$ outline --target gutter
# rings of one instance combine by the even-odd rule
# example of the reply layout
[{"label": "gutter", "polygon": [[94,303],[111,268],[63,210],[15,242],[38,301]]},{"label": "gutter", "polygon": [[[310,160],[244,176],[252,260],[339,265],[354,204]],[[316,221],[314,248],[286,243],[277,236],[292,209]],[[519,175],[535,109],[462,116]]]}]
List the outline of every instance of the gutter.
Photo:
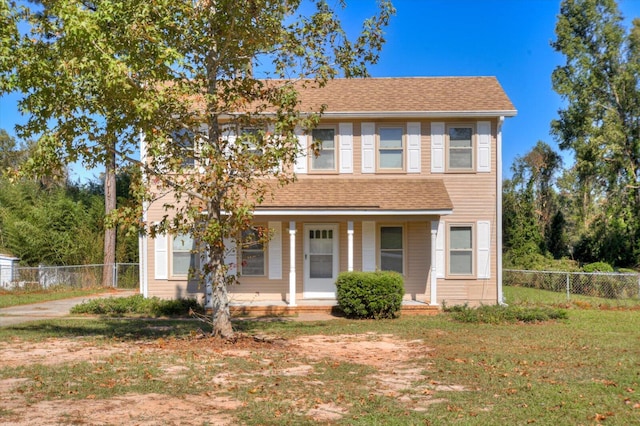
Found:
[{"label": "gutter", "polygon": [[503,241],[502,216],[503,212],[502,197],[503,188],[502,181],[503,177],[502,168],[502,128],[505,118],[504,116],[500,116],[497,122],[497,132],[496,136],[497,144],[497,180],[496,184],[497,198],[496,226],[497,250],[497,300],[498,304],[506,306],[503,293],[502,254]]}]

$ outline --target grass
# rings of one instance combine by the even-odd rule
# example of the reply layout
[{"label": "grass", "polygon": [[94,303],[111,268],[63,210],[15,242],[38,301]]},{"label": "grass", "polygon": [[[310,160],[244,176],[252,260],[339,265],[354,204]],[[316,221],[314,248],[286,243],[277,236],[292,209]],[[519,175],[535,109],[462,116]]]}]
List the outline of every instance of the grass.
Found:
[{"label": "grass", "polygon": [[567,298],[566,293],[556,292],[531,288],[515,286],[505,286],[503,289],[506,303],[524,306],[541,305],[566,307],[612,309],[615,308],[640,308],[640,299],[626,298],[628,299],[612,299],[572,294]]},{"label": "grass", "polygon": [[37,290],[29,289],[22,289],[10,290],[0,289],[0,308],[50,301],[90,295],[108,292],[112,290],[111,288],[97,287],[75,289],[64,286],[58,286],[47,289],[41,289]]},{"label": "grass", "polygon": [[[244,356],[227,354],[223,348],[204,351],[204,340],[184,339],[195,333],[203,324],[192,320],[94,319],[62,319],[0,328],[0,348],[10,344],[19,336],[21,343],[49,339],[79,339],[96,347],[105,348],[128,342],[137,346],[151,345],[156,349],[150,352],[124,351],[98,356],[93,362],[69,362],[53,365],[30,364],[18,367],[0,367],[0,379],[27,378],[16,390],[30,403],[41,400],[79,400],[108,398],[129,393],[154,393],[181,396],[207,393],[229,396],[242,402],[242,409],[233,411],[237,423],[250,425],[315,424],[299,412],[323,404],[334,404],[347,410],[334,424],[363,425],[471,425],[504,424],[516,425],[593,424],[617,425],[640,424],[640,309],[586,309],[558,301],[568,314],[568,319],[531,323],[478,324],[456,321],[448,312],[434,317],[411,316],[393,320],[355,320],[339,319],[325,322],[241,321],[235,325],[244,333],[275,335],[289,339],[300,336],[375,333],[409,341],[422,341],[425,352],[410,361],[414,377],[402,392],[406,398],[419,397],[428,388],[430,397],[445,401],[429,405],[425,412],[412,410],[391,395],[373,393],[377,368],[352,362],[336,361],[328,354],[317,362],[298,356],[295,348],[274,346],[251,347]],[[544,306],[549,295],[520,288],[505,288],[506,299],[511,305]],[[300,364],[311,365],[307,376],[270,374]],[[212,379],[226,372],[233,372],[234,384],[219,385]],[[163,373],[167,366],[181,366],[181,375],[174,377]],[[437,388],[434,384],[463,386],[465,391],[453,392]],[[0,410],[0,423],[13,413]],[[599,305],[590,300],[591,308]]]}]

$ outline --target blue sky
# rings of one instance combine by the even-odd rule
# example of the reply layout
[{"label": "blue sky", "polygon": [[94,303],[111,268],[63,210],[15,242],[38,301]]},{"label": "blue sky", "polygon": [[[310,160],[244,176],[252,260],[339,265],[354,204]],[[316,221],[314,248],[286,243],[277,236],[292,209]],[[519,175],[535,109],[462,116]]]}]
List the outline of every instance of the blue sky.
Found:
[{"label": "blue sky", "polygon": [[[555,38],[554,29],[561,0],[394,0],[397,12],[387,30],[387,41],[378,64],[369,69],[373,77],[428,76],[496,76],[518,111],[518,116],[506,120],[503,130],[503,171],[507,177],[515,157],[527,153],[539,139],[558,149],[549,132],[551,120],[555,118],[562,102],[551,88],[551,74],[554,68],[563,63],[564,58],[554,52],[549,43]],[[17,96],[8,96],[0,99],[0,127],[14,135],[13,125],[26,121],[17,110]],[[350,0],[342,23],[356,30],[363,17],[370,15],[374,8],[373,0]],[[640,0],[617,0],[628,27],[634,17],[640,17]],[[84,172],[77,167],[71,174],[72,179],[96,177],[99,172]],[[563,153],[566,163],[571,162],[570,153]]]}]

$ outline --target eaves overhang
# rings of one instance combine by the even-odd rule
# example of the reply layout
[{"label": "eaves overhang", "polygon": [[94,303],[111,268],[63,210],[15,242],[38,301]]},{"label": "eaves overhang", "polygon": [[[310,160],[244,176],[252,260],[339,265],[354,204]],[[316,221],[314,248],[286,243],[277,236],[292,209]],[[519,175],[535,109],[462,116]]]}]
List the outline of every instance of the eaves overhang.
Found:
[{"label": "eaves overhang", "polygon": [[298,209],[294,208],[288,209],[262,209],[258,207],[253,213],[254,216],[326,216],[330,215],[337,216],[423,216],[439,216],[452,215],[453,209],[429,210],[381,210],[333,209]]}]

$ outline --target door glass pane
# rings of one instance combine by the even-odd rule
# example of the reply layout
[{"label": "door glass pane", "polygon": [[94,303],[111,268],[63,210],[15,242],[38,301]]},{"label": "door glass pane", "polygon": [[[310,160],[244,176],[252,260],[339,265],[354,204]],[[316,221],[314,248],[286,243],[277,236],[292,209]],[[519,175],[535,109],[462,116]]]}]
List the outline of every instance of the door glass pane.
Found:
[{"label": "door glass pane", "polygon": [[310,257],[310,278],[333,278],[333,254],[321,255],[315,255],[311,254]]},{"label": "door glass pane", "polygon": [[309,247],[311,254],[328,254],[332,253],[333,249],[333,243],[331,239],[314,239],[309,242],[310,246]]}]

